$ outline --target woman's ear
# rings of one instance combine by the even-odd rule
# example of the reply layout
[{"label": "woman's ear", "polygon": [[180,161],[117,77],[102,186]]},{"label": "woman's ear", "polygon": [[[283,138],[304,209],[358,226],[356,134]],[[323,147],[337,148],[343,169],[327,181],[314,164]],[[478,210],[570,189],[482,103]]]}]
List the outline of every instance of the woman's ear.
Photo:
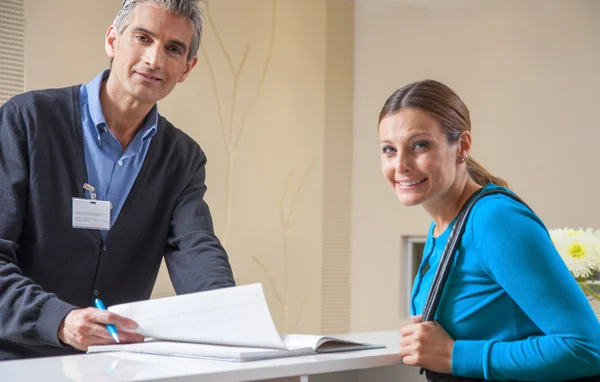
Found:
[{"label": "woman's ear", "polygon": [[459,164],[465,162],[469,158],[472,141],[472,137],[470,131],[463,131],[460,136],[458,142],[458,151],[457,155]]}]

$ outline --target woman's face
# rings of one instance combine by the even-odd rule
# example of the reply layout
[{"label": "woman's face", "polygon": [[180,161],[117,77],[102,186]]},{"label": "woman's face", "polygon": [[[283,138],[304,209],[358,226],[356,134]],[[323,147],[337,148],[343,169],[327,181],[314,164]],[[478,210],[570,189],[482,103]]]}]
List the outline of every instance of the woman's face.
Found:
[{"label": "woman's face", "polygon": [[411,206],[438,200],[445,195],[456,181],[457,166],[460,161],[458,143],[449,143],[441,124],[434,118],[421,110],[405,108],[384,118],[379,125],[382,173],[392,187],[399,201],[406,206]]}]

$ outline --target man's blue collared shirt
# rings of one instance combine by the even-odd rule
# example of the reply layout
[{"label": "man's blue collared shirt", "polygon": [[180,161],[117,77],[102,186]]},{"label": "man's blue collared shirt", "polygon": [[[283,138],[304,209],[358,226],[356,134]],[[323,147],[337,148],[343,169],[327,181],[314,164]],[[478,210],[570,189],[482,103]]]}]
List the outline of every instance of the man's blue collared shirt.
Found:
[{"label": "man's blue collared shirt", "polygon": [[[102,81],[108,77],[109,71],[105,71],[97,76],[90,82],[80,88],[80,103],[85,159],[89,184],[95,188],[98,200],[103,200],[112,202],[111,217],[111,227],[113,226],[120,212],[145,159],[151,140],[157,130],[158,114],[156,105],[152,108],[146,117],[141,128],[123,153],[121,145],[114,136],[108,127],[104,117],[100,101],[100,92]],[[105,238],[108,231],[102,229],[101,233]]]}]

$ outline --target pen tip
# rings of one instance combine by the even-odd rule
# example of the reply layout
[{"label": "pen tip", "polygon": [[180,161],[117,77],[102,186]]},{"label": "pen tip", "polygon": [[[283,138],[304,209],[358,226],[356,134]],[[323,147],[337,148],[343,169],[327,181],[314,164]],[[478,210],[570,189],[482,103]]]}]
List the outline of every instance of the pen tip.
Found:
[{"label": "pen tip", "polygon": [[113,334],[111,334],[111,335],[116,342],[117,343],[121,342],[119,340],[119,339],[118,335],[115,333]]}]

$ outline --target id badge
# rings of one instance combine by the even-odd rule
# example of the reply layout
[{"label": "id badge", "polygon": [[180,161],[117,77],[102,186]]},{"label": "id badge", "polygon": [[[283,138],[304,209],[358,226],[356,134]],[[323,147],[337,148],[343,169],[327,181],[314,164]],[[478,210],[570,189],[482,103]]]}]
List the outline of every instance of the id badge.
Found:
[{"label": "id badge", "polygon": [[73,212],[72,217],[72,223],[74,228],[91,229],[106,230],[110,229],[110,217],[111,203],[108,201],[102,201],[94,199],[73,198],[72,208]]}]

